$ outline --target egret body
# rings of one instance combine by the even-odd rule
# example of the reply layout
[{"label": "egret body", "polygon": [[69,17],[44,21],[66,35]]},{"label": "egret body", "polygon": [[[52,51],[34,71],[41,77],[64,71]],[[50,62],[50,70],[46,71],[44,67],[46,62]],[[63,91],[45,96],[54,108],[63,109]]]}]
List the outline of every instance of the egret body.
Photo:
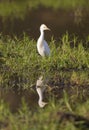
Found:
[{"label": "egret body", "polygon": [[44,24],[43,23],[40,27],[40,36],[37,42],[37,49],[39,54],[43,57],[48,56],[50,54],[50,50],[48,44],[47,43],[44,39],[44,30],[51,30]]}]

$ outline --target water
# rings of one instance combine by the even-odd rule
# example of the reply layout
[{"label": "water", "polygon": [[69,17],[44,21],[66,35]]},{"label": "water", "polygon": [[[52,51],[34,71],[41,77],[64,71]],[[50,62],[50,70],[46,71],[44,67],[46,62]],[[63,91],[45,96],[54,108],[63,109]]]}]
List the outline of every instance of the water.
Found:
[{"label": "water", "polygon": [[30,109],[36,108],[36,107],[38,104],[37,99],[38,101],[38,97],[37,93],[33,92],[35,91],[27,90],[22,90],[24,91],[20,90],[18,91],[11,89],[6,89],[8,90],[1,88],[0,89],[0,100],[2,100],[6,103],[7,103],[9,107],[12,112],[16,112],[21,106],[23,100],[25,100],[25,101],[29,106]]},{"label": "water", "polygon": [[49,41],[51,37],[54,36],[54,39],[59,40],[61,36],[67,32],[70,34],[74,34],[83,39],[85,39],[89,34],[89,10],[84,9],[79,7],[74,10],[70,9],[66,9],[64,10],[62,9],[54,10],[51,8],[46,8],[42,7],[42,8],[32,10],[32,11],[27,10],[26,14],[25,15],[24,19],[18,18],[14,18],[11,16],[3,20],[2,16],[1,18],[0,16],[0,32],[1,32],[5,35],[11,35],[9,36],[18,35],[16,36],[21,37],[23,35],[23,31],[24,32],[32,39],[38,40],[37,39],[39,36],[39,26],[43,23],[47,25],[51,30],[51,32],[47,32],[46,34],[46,37]]},{"label": "water", "polygon": [[[53,98],[57,99],[57,103],[61,98],[62,100],[64,96],[64,90],[68,93],[69,97],[72,101],[75,100],[78,102],[79,101],[86,101],[89,96],[89,70],[74,70],[66,70],[64,71],[60,71],[60,73],[56,73],[55,78],[50,78],[52,77],[46,78],[44,83],[46,83],[47,87],[44,94],[43,93],[44,97],[43,101],[48,102],[48,105],[51,105],[49,104],[49,100],[51,97],[55,97]],[[25,90],[17,88],[17,86],[13,86],[15,87],[11,89],[5,88],[0,88],[0,100],[4,100],[9,106],[9,107],[12,112],[16,112],[21,106],[23,98],[24,99],[28,105],[31,110],[35,110],[38,106],[38,101],[39,97],[36,91],[36,83],[33,84],[35,85],[31,88],[25,89]]]}]

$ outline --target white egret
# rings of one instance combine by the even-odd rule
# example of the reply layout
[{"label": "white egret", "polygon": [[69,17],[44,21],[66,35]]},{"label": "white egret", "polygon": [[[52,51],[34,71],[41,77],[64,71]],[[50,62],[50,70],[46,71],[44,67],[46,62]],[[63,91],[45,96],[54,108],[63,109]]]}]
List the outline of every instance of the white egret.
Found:
[{"label": "white egret", "polygon": [[50,54],[50,50],[48,45],[46,41],[44,39],[44,30],[51,30],[44,24],[43,23],[40,27],[40,36],[37,42],[37,48],[38,52],[42,57],[47,56]]},{"label": "white egret", "polygon": [[37,80],[36,85],[36,90],[38,94],[39,98],[38,103],[41,108],[42,108],[48,103],[44,102],[43,101],[43,93],[46,87],[45,88],[44,83],[43,76],[42,76]]}]

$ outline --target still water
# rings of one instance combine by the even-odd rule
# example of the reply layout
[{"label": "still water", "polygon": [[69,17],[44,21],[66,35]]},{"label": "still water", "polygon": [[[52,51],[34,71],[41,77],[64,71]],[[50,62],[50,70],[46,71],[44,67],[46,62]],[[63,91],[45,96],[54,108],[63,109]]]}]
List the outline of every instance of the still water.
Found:
[{"label": "still water", "polygon": [[39,26],[43,23],[47,25],[51,30],[50,34],[49,32],[46,33],[46,37],[49,41],[51,37],[54,36],[54,40],[55,39],[59,40],[61,36],[67,32],[70,34],[74,34],[83,39],[85,39],[89,34],[89,10],[84,9],[86,8],[81,8],[79,7],[73,10],[71,9],[62,10],[64,9],[53,10],[52,8],[48,8],[40,7],[42,8],[32,10],[32,11],[27,10],[27,11],[23,19],[19,18],[14,18],[13,16],[9,16],[9,17],[2,19],[4,18],[0,17],[0,32],[1,32],[5,35],[9,35],[11,36],[16,35],[20,37],[23,35],[23,31],[24,32],[32,39],[38,40],[37,39],[39,36]]},{"label": "still water", "polygon": [[[50,105],[49,99],[51,99],[53,97],[58,100],[55,101],[59,102],[62,98],[63,100],[64,90],[65,90],[69,96],[69,97],[73,102],[73,99],[77,101],[86,101],[89,96],[89,70],[74,70],[76,71],[72,70],[68,71],[67,70],[65,71],[60,71],[60,74],[56,74],[55,78],[51,79],[53,78],[47,77],[47,79],[44,83],[46,86],[45,92],[43,94],[43,101],[47,102],[48,104],[46,105]],[[37,109],[37,107],[39,107],[38,103],[39,97],[36,90],[36,83],[38,79],[36,79],[34,84],[31,88],[25,89],[20,89],[15,86],[14,87],[9,89],[10,88],[0,88],[0,101],[3,100],[7,103],[9,107],[12,112],[16,112],[21,106],[23,99],[27,103],[30,109],[33,110]],[[76,73],[76,77],[75,75]]]}]

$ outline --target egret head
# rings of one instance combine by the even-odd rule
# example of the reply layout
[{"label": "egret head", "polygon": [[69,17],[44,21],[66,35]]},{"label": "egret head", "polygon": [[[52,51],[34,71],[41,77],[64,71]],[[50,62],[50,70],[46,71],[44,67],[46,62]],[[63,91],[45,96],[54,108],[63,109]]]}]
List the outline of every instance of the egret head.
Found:
[{"label": "egret head", "polygon": [[46,107],[44,106],[48,104],[47,103],[42,101],[38,101],[39,107],[41,108]]},{"label": "egret head", "polygon": [[44,24],[43,23],[40,27],[40,31],[49,30],[51,30]]}]

